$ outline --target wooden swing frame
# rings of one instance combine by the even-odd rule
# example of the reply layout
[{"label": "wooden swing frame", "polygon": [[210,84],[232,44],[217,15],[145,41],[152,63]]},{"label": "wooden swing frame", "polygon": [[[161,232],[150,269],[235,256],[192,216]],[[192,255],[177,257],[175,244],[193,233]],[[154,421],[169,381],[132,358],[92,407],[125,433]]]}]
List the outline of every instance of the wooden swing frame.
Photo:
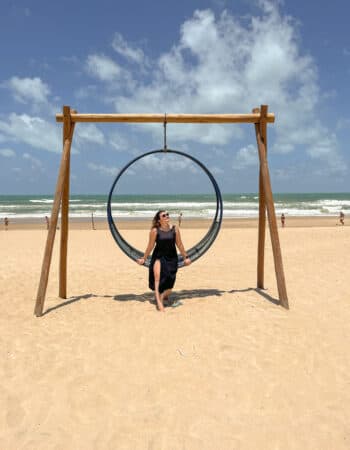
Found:
[{"label": "wooden swing frame", "polygon": [[[79,114],[68,106],[63,106],[63,114],[56,114],[56,122],[63,122],[63,149],[47,237],[34,313],[38,317],[42,316],[44,305],[59,213],[61,208],[61,232],[59,270],[59,298],[67,299],[67,263],[69,211],[70,169],[70,154],[75,125],[78,122],[95,122],[160,123],[164,122],[164,114]],[[267,123],[274,123],[275,119],[274,114],[268,112],[268,105],[261,105],[261,107],[253,109],[252,114],[166,114],[166,123],[253,123],[255,127],[256,138],[260,164],[259,177],[259,216],[258,239],[257,278],[257,288],[264,289],[264,252],[265,246],[266,212],[268,217],[278,291],[280,303],[284,308],[289,309],[277,223],[267,159]]]}]

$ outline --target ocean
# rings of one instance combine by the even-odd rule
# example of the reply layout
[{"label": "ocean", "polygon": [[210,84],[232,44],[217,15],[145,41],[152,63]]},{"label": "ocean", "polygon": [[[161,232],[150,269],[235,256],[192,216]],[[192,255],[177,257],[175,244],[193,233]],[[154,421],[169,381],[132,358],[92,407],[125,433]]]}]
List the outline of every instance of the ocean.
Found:
[{"label": "ocean", "polygon": [[[215,196],[207,194],[191,195],[181,194],[183,195],[122,195],[113,198],[112,208],[114,217],[122,219],[152,218],[158,209],[166,209],[173,215],[178,215],[181,211],[184,218],[210,218],[214,216],[216,207]],[[274,195],[276,215],[283,213],[290,216],[337,216],[341,210],[347,215],[350,211],[350,193],[286,193]],[[7,217],[11,219],[41,219],[50,215],[54,196],[46,195],[0,195],[0,219]],[[258,216],[258,195],[250,193],[240,194],[223,194],[223,218],[253,218]],[[97,218],[106,218],[107,195],[72,195],[70,201],[70,218],[90,218],[92,213]]]}]

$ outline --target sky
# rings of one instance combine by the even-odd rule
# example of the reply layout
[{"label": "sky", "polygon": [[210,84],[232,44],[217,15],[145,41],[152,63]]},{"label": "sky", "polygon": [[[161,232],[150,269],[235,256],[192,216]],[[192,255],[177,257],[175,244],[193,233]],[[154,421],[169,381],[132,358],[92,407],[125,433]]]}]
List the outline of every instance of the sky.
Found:
[{"label": "sky", "polygon": [[[57,2],[2,0],[2,13],[0,17],[0,194],[52,194],[55,190],[62,149],[62,124],[56,123],[55,116],[66,104],[82,113],[247,113],[265,103],[276,116],[275,124],[268,124],[268,158],[273,192],[350,192],[350,107],[350,35],[348,25],[350,2],[346,0],[321,1],[289,0],[282,1],[260,0],[156,0],[149,2],[138,0],[61,1]],[[106,124],[78,123],[74,133],[71,162],[71,193],[76,194],[107,194],[118,172],[134,157],[163,146],[163,124]],[[167,124],[167,147],[191,154],[205,164],[214,176],[223,193],[258,192],[258,155],[253,124]],[[122,176],[119,193],[211,193],[210,180],[186,158],[161,154],[143,158]]]}]

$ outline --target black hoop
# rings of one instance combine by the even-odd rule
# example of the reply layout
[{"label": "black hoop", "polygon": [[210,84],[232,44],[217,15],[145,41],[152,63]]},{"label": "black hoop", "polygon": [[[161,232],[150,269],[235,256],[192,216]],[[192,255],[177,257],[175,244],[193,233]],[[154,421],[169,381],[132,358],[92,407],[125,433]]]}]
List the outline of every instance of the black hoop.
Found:
[{"label": "black hoop", "polygon": [[[143,256],[143,252],[140,251],[131,246],[121,235],[118,230],[112,215],[111,205],[113,193],[116,185],[120,178],[127,169],[137,161],[147,156],[158,153],[173,153],[188,158],[198,165],[208,176],[214,188],[216,197],[216,212],[211,225],[206,235],[202,238],[200,242],[187,251],[185,252],[193,262],[201,256],[208,250],[215,240],[219,232],[222,220],[223,210],[222,197],[216,181],[208,169],[199,160],[188,154],[175,150],[165,149],[155,150],[143,154],[135,158],[131,161],[120,171],[112,185],[108,198],[107,211],[108,222],[111,233],[117,244],[126,255],[135,261]],[[178,260],[178,268],[185,266],[182,256],[179,255]],[[149,267],[151,259],[150,255],[145,262],[144,266]]]}]

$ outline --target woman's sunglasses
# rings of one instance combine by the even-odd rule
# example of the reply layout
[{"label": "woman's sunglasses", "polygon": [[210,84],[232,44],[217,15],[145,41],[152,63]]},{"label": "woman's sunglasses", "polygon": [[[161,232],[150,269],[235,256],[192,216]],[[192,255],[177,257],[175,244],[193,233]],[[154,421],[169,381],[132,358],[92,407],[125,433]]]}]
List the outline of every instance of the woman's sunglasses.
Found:
[{"label": "woman's sunglasses", "polygon": [[162,218],[164,218],[169,217],[169,213],[164,213],[159,216]]}]

